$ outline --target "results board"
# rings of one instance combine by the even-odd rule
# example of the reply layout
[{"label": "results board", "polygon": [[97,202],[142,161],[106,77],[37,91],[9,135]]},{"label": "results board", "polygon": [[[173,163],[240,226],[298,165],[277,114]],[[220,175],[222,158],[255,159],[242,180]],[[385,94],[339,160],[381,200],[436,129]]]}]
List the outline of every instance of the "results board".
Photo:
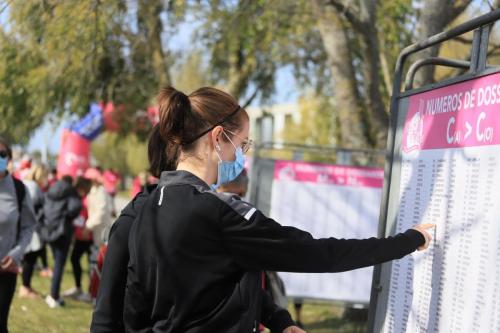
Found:
[{"label": "results board", "polygon": [[[309,232],[316,238],[366,238],[376,236],[383,181],[383,170],[376,168],[357,167],[290,161],[277,161],[275,165],[271,199],[270,216],[281,224],[295,227]],[[288,296],[297,297],[335,300],[365,303],[369,303],[372,274],[372,268],[364,268],[348,272],[323,274],[301,273],[280,273],[286,287]]]},{"label": "results board", "polygon": [[415,253],[392,263],[386,309],[383,315],[382,332],[500,332],[500,74],[498,73],[410,96],[407,100],[407,114],[400,122],[398,153],[400,157],[399,184],[397,192],[392,190],[388,202],[394,207],[395,227],[393,232],[398,233],[418,223],[435,223],[434,239],[428,250]]}]

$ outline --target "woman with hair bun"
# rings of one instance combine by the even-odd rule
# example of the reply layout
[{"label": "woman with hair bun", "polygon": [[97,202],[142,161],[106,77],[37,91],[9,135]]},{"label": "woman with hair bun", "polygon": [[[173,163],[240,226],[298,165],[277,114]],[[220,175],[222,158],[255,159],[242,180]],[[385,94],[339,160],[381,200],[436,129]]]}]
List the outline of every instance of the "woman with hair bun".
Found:
[{"label": "woman with hair bun", "polygon": [[248,115],[232,96],[218,89],[207,87],[201,88],[188,95],[170,87],[161,90],[158,99],[160,122],[154,129],[149,142],[148,153],[153,175],[161,177],[158,186],[146,197],[138,214],[131,225],[128,249],[129,256],[123,318],[126,332],[186,332],[190,333],[215,332],[257,332],[260,322],[273,331],[288,333],[304,332],[295,325],[287,311],[276,306],[261,288],[262,270],[297,272],[340,272],[373,265],[402,257],[415,251],[427,248],[431,236],[424,230],[433,225],[421,225],[392,237],[380,239],[314,239],[309,233],[295,228],[283,226],[261,213],[258,209],[234,196],[218,193],[214,190],[237,177],[244,167],[244,155],[250,148]]}]

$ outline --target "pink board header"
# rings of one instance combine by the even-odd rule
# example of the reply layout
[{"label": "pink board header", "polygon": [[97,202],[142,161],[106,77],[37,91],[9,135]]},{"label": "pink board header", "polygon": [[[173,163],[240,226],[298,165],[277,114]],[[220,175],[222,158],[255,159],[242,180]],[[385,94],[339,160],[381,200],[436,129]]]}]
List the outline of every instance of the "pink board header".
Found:
[{"label": "pink board header", "polygon": [[414,95],[409,98],[409,108],[403,134],[403,151],[407,153],[416,150],[442,149],[492,145],[500,145],[500,135],[496,134],[500,132],[500,73],[499,73]]},{"label": "pink board header", "polygon": [[275,165],[274,180],[290,180],[294,181],[333,184],[343,186],[367,187],[382,188],[384,177],[384,171],[380,168],[358,167],[335,165],[330,165],[315,163],[292,161],[277,161]]}]

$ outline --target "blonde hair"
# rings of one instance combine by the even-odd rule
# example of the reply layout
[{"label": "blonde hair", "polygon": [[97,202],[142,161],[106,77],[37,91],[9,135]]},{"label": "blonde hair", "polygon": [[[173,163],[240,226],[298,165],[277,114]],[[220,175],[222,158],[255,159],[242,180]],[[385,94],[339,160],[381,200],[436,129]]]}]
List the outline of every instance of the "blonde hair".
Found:
[{"label": "blonde hair", "polygon": [[40,184],[48,179],[49,171],[42,165],[36,164],[31,167],[30,172],[26,175],[25,179],[34,181],[38,184]]}]

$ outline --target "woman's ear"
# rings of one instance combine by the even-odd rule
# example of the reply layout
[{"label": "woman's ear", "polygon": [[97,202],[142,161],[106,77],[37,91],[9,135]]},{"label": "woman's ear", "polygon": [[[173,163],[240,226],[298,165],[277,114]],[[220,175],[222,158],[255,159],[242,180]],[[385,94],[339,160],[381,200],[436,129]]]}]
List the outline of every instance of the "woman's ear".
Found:
[{"label": "woman's ear", "polygon": [[221,126],[216,126],[211,132],[211,139],[213,147],[218,151],[220,151],[221,150],[220,145],[220,137],[223,131],[223,127]]}]

